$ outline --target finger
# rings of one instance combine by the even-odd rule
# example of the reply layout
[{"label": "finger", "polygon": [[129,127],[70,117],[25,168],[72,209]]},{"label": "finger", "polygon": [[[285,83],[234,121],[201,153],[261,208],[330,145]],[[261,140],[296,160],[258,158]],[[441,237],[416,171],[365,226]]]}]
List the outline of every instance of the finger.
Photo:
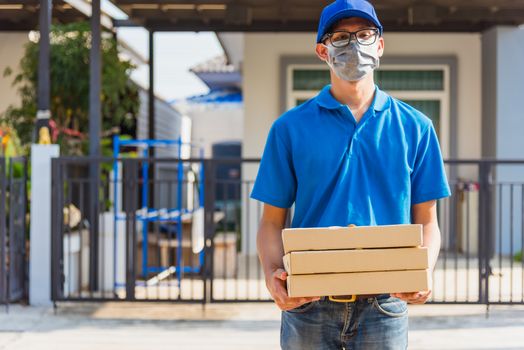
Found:
[{"label": "finger", "polygon": [[429,299],[426,297],[421,297],[421,298],[409,301],[410,304],[416,304],[414,305],[420,304],[424,304]]},{"label": "finger", "polygon": [[315,301],[310,299],[312,298],[289,298],[290,302],[286,304],[287,309],[293,309],[305,304]]},{"label": "finger", "polygon": [[408,297],[404,296],[400,296],[397,298],[403,301],[410,302],[412,299]]},{"label": "finger", "polygon": [[320,300],[320,298],[318,297],[302,297],[297,299],[297,302],[304,303],[306,303]]},{"label": "finger", "polygon": [[417,295],[413,296],[411,296],[404,299],[406,301],[409,303],[412,303],[420,299],[423,296]]},{"label": "finger", "polygon": [[424,303],[428,300],[431,294],[431,291],[423,291],[425,292],[420,292],[420,294],[418,298],[414,301],[417,303],[423,304]]},{"label": "finger", "polygon": [[302,297],[288,297],[286,294],[286,296],[283,301],[284,301],[284,303],[292,308],[296,307],[314,301],[310,299],[312,298]]},{"label": "finger", "polygon": [[406,300],[408,297],[406,293],[392,293],[391,296],[402,300]]},{"label": "finger", "polygon": [[412,304],[421,304],[425,303],[428,299],[431,293],[430,291],[425,291],[417,293],[415,296],[414,296],[408,299],[407,301]]},{"label": "finger", "polygon": [[279,283],[275,283],[273,293],[273,298],[277,301],[283,304],[287,303],[289,298],[287,292],[287,290],[283,284]]},{"label": "finger", "polygon": [[412,303],[420,298],[421,298],[422,295],[418,294],[421,292],[416,292],[412,293],[395,293],[391,295],[409,303]]},{"label": "finger", "polygon": [[287,298],[287,289],[284,281],[281,280],[277,278],[273,278],[270,282],[268,286],[268,288],[272,297],[275,301],[280,303],[284,302],[285,298]]},{"label": "finger", "polygon": [[320,297],[301,297],[297,298],[297,302],[299,300],[307,302],[316,301],[320,300]]},{"label": "finger", "polygon": [[283,281],[285,281],[287,278],[287,272],[284,270],[280,268],[276,270],[275,271],[273,274],[274,277]]},{"label": "finger", "polygon": [[421,291],[417,293],[411,298],[415,299],[428,298],[431,293],[431,291]]},{"label": "finger", "polygon": [[418,292],[408,292],[406,293],[396,293],[392,294],[393,296],[404,299],[407,298],[412,298],[416,296]]},{"label": "finger", "polygon": [[304,304],[320,300],[320,297],[287,297],[286,295],[286,304],[296,307],[301,305]]}]

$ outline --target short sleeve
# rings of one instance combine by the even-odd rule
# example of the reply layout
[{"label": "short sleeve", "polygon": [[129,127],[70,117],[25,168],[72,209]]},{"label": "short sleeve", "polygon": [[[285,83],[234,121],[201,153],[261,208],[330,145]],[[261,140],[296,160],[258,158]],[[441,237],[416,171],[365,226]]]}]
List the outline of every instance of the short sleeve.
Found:
[{"label": "short sleeve", "polygon": [[450,196],[451,192],[448,183],[438,139],[435,131],[433,125],[430,125],[419,142],[417,149],[413,170],[411,176],[411,204],[417,204]]},{"label": "short sleeve", "polygon": [[265,147],[253,189],[251,194],[251,198],[255,199],[274,206],[282,208],[287,208],[291,207],[295,200],[297,183],[290,151],[289,140],[281,134],[278,123],[274,123],[270,130]]}]

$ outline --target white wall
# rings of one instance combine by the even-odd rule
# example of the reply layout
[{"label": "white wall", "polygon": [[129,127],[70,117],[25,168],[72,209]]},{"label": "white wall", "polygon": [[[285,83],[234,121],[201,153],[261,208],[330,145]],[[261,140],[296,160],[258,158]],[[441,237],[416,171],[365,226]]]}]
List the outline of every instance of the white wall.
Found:
[{"label": "white wall", "polygon": [[390,56],[407,56],[411,55],[428,56],[456,56],[458,63],[457,112],[458,110],[457,154],[458,158],[479,158],[481,154],[481,83],[482,79],[481,70],[481,34],[410,34],[392,33],[384,35],[386,44],[385,53]]},{"label": "white wall", "polygon": [[[12,82],[15,76],[19,71],[19,63],[24,53],[24,45],[29,41],[27,32],[0,32],[0,115],[6,110],[9,105],[19,105],[20,101],[16,88],[12,87]],[[13,71],[12,75],[7,77],[2,76],[6,67],[10,67]]]},{"label": "white wall", "polygon": [[243,157],[261,157],[268,131],[272,123],[280,114],[279,108],[280,98],[280,57],[288,55],[314,55],[315,34],[311,33],[245,33],[243,72],[243,88],[245,117],[244,126],[244,133],[245,137],[243,151]]},{"label": "white wall", "polygon": [[[280,57],[294,55],[301,56],[314,55],[315,33],[246,33],[243,69],[243,86],[245,110],[244,142],[243,157],[260,157],[270,125],[280,114],[280,93]],[[481,127],[481,34],[457,34],[385,33],[385,56],[457,56],[458,66],[458,126],[457,155],[461,158],[473,158],[480,157]]]},{"label": "white wall", "polygon": [[[484,107],[483,126],[484,139],[488,141],[484,146],[484,156],[500,159],[522,159],[524,155],[524,120],[520,102],[524,97],[524,46],[524,28],[500,26],[492,28],[484,33],[483,40],[483,48],[484,70],[487,84],[483,86]],[[498,165],[493,175],[493,182],[500,185],[495,188],[494,195],[498,200],[494,201],[493,209],[494,219],[494,228],[501,228],[494,231],[495,241],[496,251],[505,254],[512,254],[522,249],[522,236],[519,232],[523,217],[523,208],[517,203],[524,203],[524,191],[519,185],[524,177],[524,165]]]},{"label": "white wall", "polygon": [[192,122],[191,133],[192,142],[204,146],[204,157],[209,159],[212,155],[212,145],[217,142],[236,141],[243,142],[244,122],[244,116],[242,104],[235,103],[216,106],[212,107],[203,105],[197,105],[184,109],[185,113],[190,117]]},{"label": "white wall", "polygon": [[[243,156],[250,158],[261,157],[268,132],[272,123],[280,114],[281,89],[280,84],[280,57],[287,56],[315,57],[315,33],[246,33],[244,37],[243,88],[245,110]],[[385,37],[385,57],[402,56],[456,56],[458,65],[457,70],[458,77],[457,98],[458,104],[457,157],[462,158],[477,158],[481,155],[481,34],[423,34],[387,33]],[[249,233],[254,237],[258,228],[257,202],[250,200],[242,204],[249,207],[249,217],[243,213],[243,232]],[[245,165],[242,171],[243,181],[254,181],[257,171],[256,166]],[[466,173],[460,170],[459,175],[468,178],[476,178],[475,169],[466,169]],[[249,247],[243,245],[243,252],[249,253],[257,251],[253,238]],[[246,198],[245,188],[242,198]]]},{"label": "white wall", "polygon": [[[181,134],[182,114],[161,98],[157,97],[155,99],[155,134],[157,139],[170,140],[176,140]],[[149,112],[148,91],[141,88],[139,90],[140,106],[137,118],[137,139],[149,139]],[[178,152],[176,147],[171,147],[163,148],[161,147],[156,150],[156,156],[165,157],[178,157]]]}]

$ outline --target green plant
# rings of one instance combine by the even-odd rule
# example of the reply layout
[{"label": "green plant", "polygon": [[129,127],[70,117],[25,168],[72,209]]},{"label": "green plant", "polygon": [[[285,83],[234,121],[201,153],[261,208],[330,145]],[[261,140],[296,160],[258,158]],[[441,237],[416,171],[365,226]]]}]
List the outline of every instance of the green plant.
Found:
[{"label": "green plant", "polygon": [[514,258],[513,256],[514,260],[514,261],[519,262],[521,262],[523,258],[523,253],[524,252],[520,251],[516,253],[515,252]]},{"label": "green plant", "polygon": [[[53,25],[50,38],[51,44],[50,72],[51,76],[51,118],[56,124],[58,135],[56,141],[61,147],[61,153],[67,155],[83,155],[87,153],[88,146],[89,92],[89,52],[91,37],[88,23],[83,22],[64,25]],[[116,40],[108,33],[103,33],[101,45],[102,71],[101,100],[103,137],[122,130],[126,132],[135,128],[139,104],[138,87],[129,78],[134,67],[131,62],[119,59]],[[26,46],[24,55],[20,63],[20,72],[14,76],[13,84],[18,90],[21,100],[20,107],[10,106],[1,117],[16,130],[26,151],[32,140],[37,104],[38,55],[39,47],[37,43],[30,42]],[[10,76],[14,71],[8,67],[4,72],[4,76]]]}]

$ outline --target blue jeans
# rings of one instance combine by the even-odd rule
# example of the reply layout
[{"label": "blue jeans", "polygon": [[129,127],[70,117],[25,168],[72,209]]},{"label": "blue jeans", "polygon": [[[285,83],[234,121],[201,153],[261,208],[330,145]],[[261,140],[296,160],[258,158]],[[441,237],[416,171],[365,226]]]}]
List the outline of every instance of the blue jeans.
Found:
[{"label": "blue jeans", "polygon": [[408,316],[407,303],[388,294],[383,294],[376,297],[358,300],[353,303],[344,303],[332,302],[326,297],[322,297],[321,300],[305,304],[291,310],[282,312],[280,345],[282,349],[291,350],[320,350],[324,349],[351,350],[402,350],[407,349],[408,341]]}]

